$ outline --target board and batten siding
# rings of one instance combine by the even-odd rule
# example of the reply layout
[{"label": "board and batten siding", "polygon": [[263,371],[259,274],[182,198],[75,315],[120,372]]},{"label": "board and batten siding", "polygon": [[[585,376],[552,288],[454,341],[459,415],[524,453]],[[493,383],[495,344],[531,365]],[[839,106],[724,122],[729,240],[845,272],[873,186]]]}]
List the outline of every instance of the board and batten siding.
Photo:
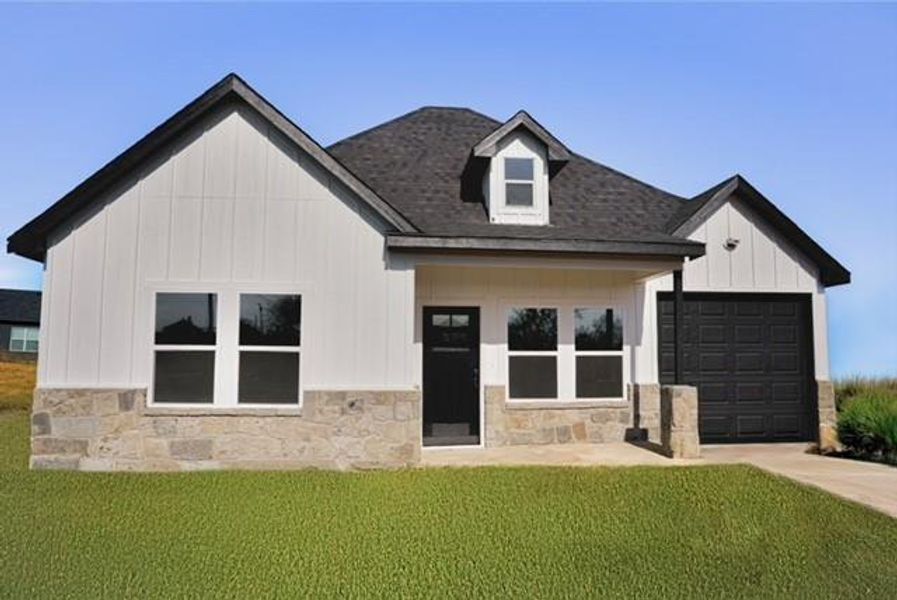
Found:
[{"label": "board and batten siding", "polygon": [[311,158],[247,108],[231,106],[218,111],[82,215],[51,237],[46,259],[38,383],[45,387],[143,387],[149,384],[152,356],[154,291],[264,290],[270,283],[272,292],[293,289],[302,293],[303,388],[407,389],[413,386],[412,337],[414,298],[414,268],[400,257],[389,257],[385,251],[383,221]]},{"label": "board and batten siding", "polygon": [[[621,270],[593,270],[562,268],[485,267],[422,265],[418,267],[416,286],[415,353],[417,378],[422,379],[422,307],[466,306],[480,308],[480,386],[505,386],[507,377],[507,318],[510,307],[560,307],[558,345],[572,347],[574,335],[571,309],[576,308],[613,308],[622,312],[624,332],[624,384],[634,381],[632,354],[637,335],[634,296],[638,274]],[[575,398],[573,353],[560,352],[558,368],[558,393],[561,400],[571,400]]]},{"label": "board and batten siding", "polygon": [[[810,295],[812,302],[815,370],[817,380],[830,379],[827,331],[827,317],[825,288],[818,282],[818,269],[739,198],[732,197],[705,220],[688,238],[706,243],[706,256],[687,261],[683,268],[683,288],[685,292],[784,293],[804,293]],[[640,303],[644,305],[645,326],[642,330],[645,336],[639,350],[639,382],[657,382],[657,322],[656,303],[657,291],[672,291],[672,274],[647,281],[638,293]],[[725,245],[728,238],[738,239],[738,246],[733,250],[726,250]]]}]

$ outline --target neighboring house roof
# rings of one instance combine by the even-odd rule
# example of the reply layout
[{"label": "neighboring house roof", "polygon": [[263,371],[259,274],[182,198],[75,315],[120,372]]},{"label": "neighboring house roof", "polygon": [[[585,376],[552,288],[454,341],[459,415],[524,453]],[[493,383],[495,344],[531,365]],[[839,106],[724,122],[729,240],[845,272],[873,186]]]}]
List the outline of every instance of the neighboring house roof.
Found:
[{"label": "neighboring house roof", "polygon": [[714,186],[686,203],[668,224],[668,231],[675,236],[684,237],[689,235],[733,195],[745,202],[749,208],[759,215],[795,247],[816,264],[820,273],[819,278],[825,287],[850,283],[850,272],[828,253],[796,224],[740,175],[736,175]]},{"label": "neighboring house roof", "polygon": [[[239,102],[251,108],[311,156],[362,199],[394,229],[387,232],[387,245],[394,250],[430,250],[652,255],[694,257],[704,254],[704,244],[686,239],[695,224],[705,219],[734,192],[744,197],[759,214],[818,265],[825,286],[849,282],[849,272],[741,177],[730,178],[689,201],[569,151],[565,146],[523,110],[504,123],[466,108],[424,107],[333,144],[325,150],[236,75],[231,73],[8,238],[8,252],[43,261],[48,237],[57,228],[97,200],[106,191],[224,102]],[[509,225],[490,222],[483,196],[482,178],[500,139],[522,128],[546,145],[550,164],[550,225]]]},{"label": "neighboring house roof", "polygon": [[399,231],[413,231],[412,227],[404,217],[329,154],[322,147],[235,74],[229,74],[197,98],[99,170],[37,217],[8,237],[8,251],[36,260],[43,260],[48,235],[65,221],[97,200],[99,196],[131,171],[225,102],[237,101],[249,106],[289,139],[318,161],[323,167],[371,206],[379,214]]},{"label": "neighboring house roof", "polygon": [[0,289],[0,322],[4,322],[28,324],[39,324],[40,316],[41,292],[28,290]]}]

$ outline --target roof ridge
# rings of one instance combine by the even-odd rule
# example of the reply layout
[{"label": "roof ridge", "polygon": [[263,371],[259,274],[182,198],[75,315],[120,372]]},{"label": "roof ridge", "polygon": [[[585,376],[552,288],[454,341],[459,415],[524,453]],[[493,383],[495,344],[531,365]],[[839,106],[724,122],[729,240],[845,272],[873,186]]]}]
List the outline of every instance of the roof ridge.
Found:
[{"label": "roof ridge", "polygon": [[443,106],[431,105],[424,105],[417,108],[399,115],[350,135],[331,144],[326,147],[328,151],[346,143],[353,141],[361,137],[408,119],[417,114],[429,110],[449,110],[467,112],[494,122],[500,124],[497,120],[468,107]]}]

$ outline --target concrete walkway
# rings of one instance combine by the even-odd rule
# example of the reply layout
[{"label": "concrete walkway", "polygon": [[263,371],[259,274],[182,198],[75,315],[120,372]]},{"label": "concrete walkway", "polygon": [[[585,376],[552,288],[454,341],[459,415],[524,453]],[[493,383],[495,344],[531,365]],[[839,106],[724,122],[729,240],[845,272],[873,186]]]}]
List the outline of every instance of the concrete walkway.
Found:
[{"label": "concrete walkway", "polygon": [[772,473],[787,477],[800,483],[812,486],[835,495],[867,506],[897,518],[897,467],[854,460],[820,456],[806,453],[807,444],[752,444],[754,445],[702,446],[702,461],[706,463],[747,463]]},{"label": "concrete walkway", "polygon": [[702,446],[702,458],[694,460],[671,460],[648,449],[627,443],[609,443],[605,444],[567,444],[522,446],[491,448],[428,448],[423,450],[421,467],[506,466],[653,466],[667,467],[718,464],[750,464],[767,471],[865,505],[897,518],[897,468],[878,464],[807,454],[807,444],[763,444]]}]

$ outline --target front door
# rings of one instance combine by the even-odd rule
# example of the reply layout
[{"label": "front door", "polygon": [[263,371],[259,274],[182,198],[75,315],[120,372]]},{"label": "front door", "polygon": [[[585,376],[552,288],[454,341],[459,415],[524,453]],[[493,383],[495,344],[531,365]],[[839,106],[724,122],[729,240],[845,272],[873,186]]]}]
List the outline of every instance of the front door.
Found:
[{"label": "front door", "polygon": [[423,445],[428,446],[475,445],[480,443],[479,385],[479,308],[443,307],[423,307]]}]

